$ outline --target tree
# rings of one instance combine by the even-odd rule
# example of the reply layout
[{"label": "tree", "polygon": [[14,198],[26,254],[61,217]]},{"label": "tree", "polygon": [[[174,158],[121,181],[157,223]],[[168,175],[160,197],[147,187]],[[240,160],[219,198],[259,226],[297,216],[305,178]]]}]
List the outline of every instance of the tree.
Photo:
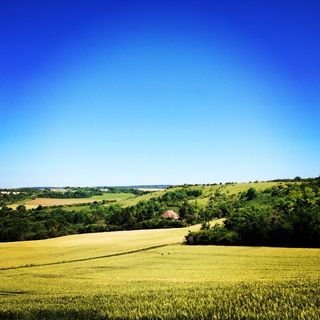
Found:
[{"label": "tree", "polygon": [[250,188],[247,190],[246,197],[248,200],[252,200],[257,197],[257,192],[255,188]]}]

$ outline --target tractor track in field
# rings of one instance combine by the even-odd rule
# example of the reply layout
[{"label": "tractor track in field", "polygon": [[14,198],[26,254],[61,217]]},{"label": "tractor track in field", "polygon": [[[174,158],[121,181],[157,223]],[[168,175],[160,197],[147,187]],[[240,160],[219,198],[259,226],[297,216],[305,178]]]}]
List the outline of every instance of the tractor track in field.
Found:
[{"label": "tractor track in field", "polygon": [[48,263],[36,264],[30,264],[17,266],[7,267],[0,267],[0,271],[13,270],[17,269],[30,268],[47,266],[58,265],[87,261],[107,258],[126,255],[133,254],[145,251],[147,251],[155,249],[173,245],[181,244],[181,242],[174,242],[176,243],[171,243],[167,244],[157,245],[144,248],[122,252],[99,256],[69,260],[53,262]]}]

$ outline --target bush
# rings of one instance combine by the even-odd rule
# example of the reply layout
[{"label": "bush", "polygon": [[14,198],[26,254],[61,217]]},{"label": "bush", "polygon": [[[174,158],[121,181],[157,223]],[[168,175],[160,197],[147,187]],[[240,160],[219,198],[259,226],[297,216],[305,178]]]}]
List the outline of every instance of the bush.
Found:
[{"label": "bush", "polygon": [[215,226],[209,229],[203,229],[198,232],[189,232],[185,238],[186,240],[186,244],[193,245],[213,245],[211,244],[220,245],[232,245],[238,241],[238,233],[229,230],[222,226],[215,225]]}]

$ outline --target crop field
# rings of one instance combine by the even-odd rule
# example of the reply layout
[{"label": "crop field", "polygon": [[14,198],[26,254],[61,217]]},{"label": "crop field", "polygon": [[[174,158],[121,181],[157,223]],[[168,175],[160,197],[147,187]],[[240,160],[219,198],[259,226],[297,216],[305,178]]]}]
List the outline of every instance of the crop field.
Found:
[{"label": "crop field", "polygon": [[135,195],[128,193],[104,193],[103,195],[95,196],[87,198],[68,198],[64,199],[54,198],[38,198],[17,203],[9,206],[15,208],[21,204],[25,205],[27,209],[33,209],[38,207],[39,205],[44,206],[63,206],[79,204],[92,203],[96,201],[109,200],[119,201],[135,197]]},{"label": "crop field", "polygon": [[76,235],[53,239],[23,242],[0,243],[0,319],[309,319],[320,319],[320,249],[250,247],[188,246],[180,244],[189,229],[195,230],[200,226],[193,226],[188,228],[172,229],[127,231]]}]

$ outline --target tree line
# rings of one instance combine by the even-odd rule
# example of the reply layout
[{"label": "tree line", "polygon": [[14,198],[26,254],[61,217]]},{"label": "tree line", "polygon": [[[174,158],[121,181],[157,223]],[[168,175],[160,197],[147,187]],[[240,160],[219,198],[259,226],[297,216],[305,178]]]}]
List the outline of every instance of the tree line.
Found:
[{"label": "tree line", "polygon": [[[217,193],[210,199],[206,211],[208,215],[199,232],[190,232],[186,237],[186,243],[192,245],[200,244],[205,245],[209,244],[222,245],[278,246],[293,247],[320,247],[320,178],[315,178],[299,183],[280,183],[276,186],[267,189],[263,191],[258,191],[253,188],[237,195],[228,196]],[[223,226],[215,226],[211,227],[208,221],[218,217],[225,217],[226,220]]]},{"label": "tree line", "polygon": [[67,188],[62,191],[58,191],[53,189],[46,189],[38,191],[37,196],[37,197],[44,198],[66,199],[73,198],[90,198],[88,197],[103,195],[103,192],[98,188],[80,187],[82,188]]}]

